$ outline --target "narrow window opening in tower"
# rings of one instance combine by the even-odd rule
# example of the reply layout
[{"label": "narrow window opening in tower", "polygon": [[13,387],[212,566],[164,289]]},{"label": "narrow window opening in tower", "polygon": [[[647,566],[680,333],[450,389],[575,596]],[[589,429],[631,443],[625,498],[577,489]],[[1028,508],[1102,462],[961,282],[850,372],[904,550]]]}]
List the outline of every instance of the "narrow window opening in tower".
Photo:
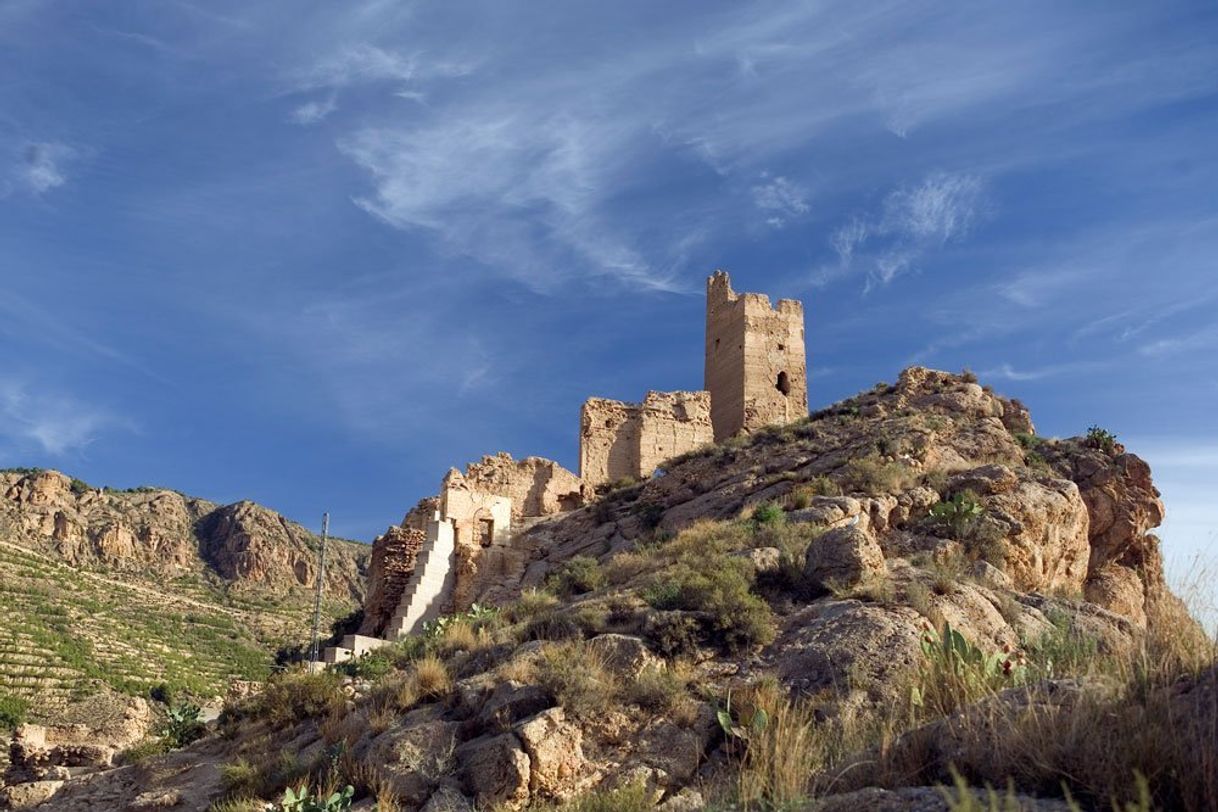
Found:
[{"label": "narrow window opening in tower", "polygon": [[491,546],[494,540],[494,524],[493,519],[479,519],[479,539],[480,545],[484,548]]},{"label": "narrow window opening in tower", "polygon": [[785,371],[780,371],[777,378],[776,389],[785,396],[790,394],[790,384],[788,376]]},{"label": "narrow window opening in tower", "polygon": [[714,350],[717,351],[719,347],[720,343],[720,339],[716,338],[714,342]]},{"label": "narrow window opening in tower", "polygon": [[780,343],[780,344],[777,345],[777,350],[781,352],[786,350],[785,349],[785,345],[784,345]]}]

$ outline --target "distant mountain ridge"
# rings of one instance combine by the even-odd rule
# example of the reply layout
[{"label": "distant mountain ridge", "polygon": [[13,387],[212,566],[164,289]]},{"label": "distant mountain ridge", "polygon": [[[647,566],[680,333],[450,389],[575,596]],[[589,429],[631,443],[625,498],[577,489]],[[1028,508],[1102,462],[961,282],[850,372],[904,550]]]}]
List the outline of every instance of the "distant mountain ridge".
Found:
[{"label": "distant mountain ridge", "polygon": [[[161,683],[201,698],[224,695],[234,680],[263,680],[270,674],[278,650],[306,645],[312,621],[319,538],[268,508],[246,500],[225,506],[165,489],[147,487],[121,491],[94,487],[54,470],[17,469],[0,472],[0,699],[25,703],[31,719],[50,723],[72,718],[109,695],[118,694],[119,706],[141,707],[139,697]],[[328,546],[323,607],[323,630],[361,605],[371,547],[333,538]]]},{"label": "distant mountain ridge", "polygon": [[[108,572],[170,578],[188,574],[210,575],[238,588],[282,593],[313,585],[317,567],[318,536],[264,506],[246,500],[225,506],[171,490],[147,487],[125,490],[99,489],[54,470],[14,469],[0,472],[0,539],[61,559],[69,565]],[[361,602],[370,548],[355,542],[333,539],[327,551],[325,594],[335,600]]]}]

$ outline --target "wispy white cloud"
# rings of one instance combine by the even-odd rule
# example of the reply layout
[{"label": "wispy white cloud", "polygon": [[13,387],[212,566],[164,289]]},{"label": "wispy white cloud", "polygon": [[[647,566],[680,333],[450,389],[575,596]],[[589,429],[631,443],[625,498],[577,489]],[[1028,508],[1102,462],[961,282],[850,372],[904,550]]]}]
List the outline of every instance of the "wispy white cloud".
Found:
[{"label": "wispy white cloud", "polygon": [[[672,280],[614,232],[597,211],[612,190],[605,179],[622,156],[613,154],[619,134],[592,121],[562,114],[538,120],[504,107],[482,109],[414,129],[366,129],[340,141],[340,149],[373,176],[375,194],[356,198],[357,205],[397,228],[425,229],[441,237],[448,247],[506,271],[537,290],[546,290],[576,267],[657,289],[673,289]],[[537,240],[539,230],[547,239]]]},{"label": "wispy white cloud", "polygon": [[784,176],[771,176],[767,173],[763,173],[760,183],[752,187],[753,202],[766,218],[766,223],[774,228],[782,227],[790,221],[808,213],[807,191]]},{"label": "wispy white cloud", "polygon": [[1218,326],[1209,325],[1205,327],[1180,334],[1148,341],[1138,348],[1139,354],[1149,357],[1160,358],[1201,350],[1205,350],[1218,346]]},{"label": "wispy white cloud", "polygon": [[1071,362],[1018,369],[1007,363],[977,373],[984,379],[1000,379],[1014,381],[1033,381],[1065,375],[1073,375],[1097,370],[1112,366],[1112,362]]},{"label": "wispy white cloud", "polygon": [[331,93],[323,98],[307,102],[294,109],[291,114],[292,120],[296,123],[306,126],[318,123],[326,118],[338,108],[336,93]]},{"label": "wispy white cloud", "polygon": [[54,456],[61,456],[80,451],[93,442],[103,430],[130,425],[103,410],[72,397],[35,388],[24,381],[9,377],[0,379],[0,436],[18,451],[32,446]]},{"label": "wispy white cloud", "polygon": [[12,155],[8,169],[8,182],[0,185],[0,196],[7,187],[10,193],[17,189],[36,196],[44,196],[69,182],[68,168],[81,156],[79,150],[64,143],[52,141],[26,141],[18,146]]},{"label": "wispy white cloud", "polygon": [[884,203],[884,214],[878,230],[917,243],[941,244],[964,236],[980,214],[982,183],[978,177],[965,173],[952,173],[939,171],[931,174],[915,185],[898,189],[889,194]]},{"label": "wispy white cloud", "polygon": [[916,268],[928,253],[949,243],[963,239],[985,211],[984,185],[978,176],[968,173],[937,171],[927,175],[919,182],[898,187],[886,194],[879,214],[863,217],[857,215],[831,233],[829,242],[837,256],[837,265],[823,266],[812,273],[812,282],[816,287],[858,271],[866,274],[865,290],[888,284],[897,277]]}]

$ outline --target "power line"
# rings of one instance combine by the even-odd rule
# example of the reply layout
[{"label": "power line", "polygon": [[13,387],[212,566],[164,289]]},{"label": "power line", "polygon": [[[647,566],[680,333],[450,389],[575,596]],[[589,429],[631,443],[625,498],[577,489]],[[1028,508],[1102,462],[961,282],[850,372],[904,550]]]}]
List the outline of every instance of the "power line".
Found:
[{"label": "power line", "polygon": [[318,574],[316,580],[314,615],[312,631],[312,639],[309,660],[316,663],[319,659],[319,641],[321,614],[321,607],[325,570],[327,541],[328,535],[329,515],[327,511],[323,516]]}]

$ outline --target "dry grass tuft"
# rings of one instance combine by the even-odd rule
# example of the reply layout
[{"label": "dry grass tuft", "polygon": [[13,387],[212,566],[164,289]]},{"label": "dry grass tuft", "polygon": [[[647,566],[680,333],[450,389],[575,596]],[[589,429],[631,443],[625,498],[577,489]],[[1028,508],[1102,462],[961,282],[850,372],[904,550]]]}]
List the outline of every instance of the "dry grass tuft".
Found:
[{"label": "dry grass tuft", "polygon": [[427,655],[417,661],[414,665],[414,681],[419,697],[427,699],[435,699],[448,694],[452,688],[452,678],[444,661],[434,655]]},{"label": "dry grass tuft", "polygon": [[579,640],[548,644],[543,650],[538,666],[537,682],[554,696],[567,711],[578,717],[588,717],[608,706],[616,704],[622,692],[622,686],[616,673],[607,664],[602,654]]}]

